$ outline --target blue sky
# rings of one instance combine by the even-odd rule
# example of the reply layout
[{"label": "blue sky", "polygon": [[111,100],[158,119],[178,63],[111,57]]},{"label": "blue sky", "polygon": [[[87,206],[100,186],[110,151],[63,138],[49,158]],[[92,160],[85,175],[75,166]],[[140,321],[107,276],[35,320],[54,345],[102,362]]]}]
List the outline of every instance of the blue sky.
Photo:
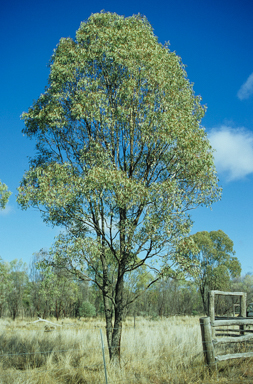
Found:
[{"label": "blue sky", "polygon": [[48,63],[53,51],[61,37],[74,37],[81,21],[86,21],[91,14],[104,10],[127,16],[140,13],[147,17],[161,43],[170,41],[170,49],[179,55],[185,65],[190,81],[194,83],[195,94],[202,96],[203,102],[208,108],[202,123],[206,127],[211,143],[216,150],[215,160],[223,192],[222,200],[213,205],[212,211],[206,208],[199,208],[192,213],[194,224],[192,233],[204,230],[208,231],[222,229],[233,240],[236,254],[242,264],[243,274],[253,271],[253,205],[252,201],[253,179],[253,2],[244,0],[230,1],[218,0],[196,1],[192,0],[164,1],[159,0],[155,2],[141,0],[122,2],[111,0],[107,1],[47,0],[41,2],[12,0],[1,4],[0,25],[1,38],[0,43],[1,60],[0,65],[0,178],[13,193],[5,210],[0,212],[0,255],[6,262],[20,257],[29,264],[33,253],[43,248],[49,248],[60,229],[45,226],[38,212],[34,210],[22,211],[16,204],[16,190],[28,165],[28,157],[33,156],[35,143],[22,136],[23,123],[20,119],[21,112],[28,110],[32,103],[44,91],[49,73]]}]

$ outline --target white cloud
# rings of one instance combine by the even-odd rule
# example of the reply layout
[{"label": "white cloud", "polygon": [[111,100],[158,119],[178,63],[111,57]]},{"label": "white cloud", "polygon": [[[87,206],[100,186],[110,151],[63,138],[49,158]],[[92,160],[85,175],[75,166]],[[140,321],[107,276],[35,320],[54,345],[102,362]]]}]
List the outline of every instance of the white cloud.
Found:
[{"label": "white cloud", "polygon": [[222,126],[217,129],[212,129],[208,136],[212,147],[217,151],[214,153],[215,163],[218,173],[225,173],[228,181],[241,179],[250,174],[253,173],[253,132],[247,130],[243,128],[234,129],[227,126]]},{"label": "white cloud", "polygon": [[7,204],[8,205],[4,208],[6,209],[0,209],[0,216],[5,216],[14,211],[14,208],[11,206]]},{"label": "white cloud", "polygon": [[253,93],[253,72],[248,78],[245,83],[241,86],[237,94],[238,98],[241,100],[243,100],[249,98]]}]

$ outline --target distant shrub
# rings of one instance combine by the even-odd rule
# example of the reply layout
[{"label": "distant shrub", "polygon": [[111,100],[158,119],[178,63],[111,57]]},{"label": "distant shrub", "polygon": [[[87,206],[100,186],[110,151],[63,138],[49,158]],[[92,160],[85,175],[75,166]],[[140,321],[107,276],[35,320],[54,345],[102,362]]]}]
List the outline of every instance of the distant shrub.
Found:
[{"label": "distant shrub", "polygon": [[96,316],[96,310],[95,306],[91,303],[87,301],[84,301],[81,306],[79,310],[79,315],[82,317],[92,317]]}]

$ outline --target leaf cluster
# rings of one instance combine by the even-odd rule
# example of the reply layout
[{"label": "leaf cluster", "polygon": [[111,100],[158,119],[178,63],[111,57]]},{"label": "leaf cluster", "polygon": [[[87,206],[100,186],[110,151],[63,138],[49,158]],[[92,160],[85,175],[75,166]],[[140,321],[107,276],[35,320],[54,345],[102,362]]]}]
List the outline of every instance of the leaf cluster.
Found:
[{"label": "leaf cluster", "polygon": [[6,184],[2,183],[0,179],[0,209],[5,209],[6,205],[11,194],[10,190],[9,192],[8,190],[8,186],[7,188]]}]

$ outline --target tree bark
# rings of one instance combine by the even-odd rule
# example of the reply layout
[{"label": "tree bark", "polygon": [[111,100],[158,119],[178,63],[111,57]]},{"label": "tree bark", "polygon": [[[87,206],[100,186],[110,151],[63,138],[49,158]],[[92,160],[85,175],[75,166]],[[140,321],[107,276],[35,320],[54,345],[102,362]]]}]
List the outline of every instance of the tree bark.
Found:
[{"label": "tree bark", "polygon": [[200,290],[203,306],[203,308],[206,315],[208,315],[208,305],[205,295],[206,289],[205,291],[205,286],[200,286]]},{"label": "tree bark", "polygon": [[112,340],[110,358],[113,363],[119,365],[120,363],[120,348],[122,329],[122,324],[124,307],[123,303],[124,291],[124,280],[125,266],[127,261],[126,242],[125,228],[126,216],[126,209],[122,208],[120,211],[120,258],[118,262],[118,270],[117,281],[115,289],[115,313],[114,326],[112,336]]},{"label": "tree bark", "polygon": [[101,259],[103,270],[103,281],[102,290],[104,306],[105,313],[106,327],[106,331],[107,341],[109,352],[110,360],[111,358],[111,353],[112,333],[112,318],[113,312],[111,300],[109,298],[109,284],[108,271],[106,262],[104,254],[101,255]]},{"label": "tree bark", "polygon": [[120,348],[122,331],[123,309],[123,299],[124,283],[124,279],[123,277],[124,275],[121,267],[119,267],[117,285],[116,283],[115,302],[115,315],[114,326],[112,336],[111,351],[110,358],[113,363],[118,365],[120,362]]}]

